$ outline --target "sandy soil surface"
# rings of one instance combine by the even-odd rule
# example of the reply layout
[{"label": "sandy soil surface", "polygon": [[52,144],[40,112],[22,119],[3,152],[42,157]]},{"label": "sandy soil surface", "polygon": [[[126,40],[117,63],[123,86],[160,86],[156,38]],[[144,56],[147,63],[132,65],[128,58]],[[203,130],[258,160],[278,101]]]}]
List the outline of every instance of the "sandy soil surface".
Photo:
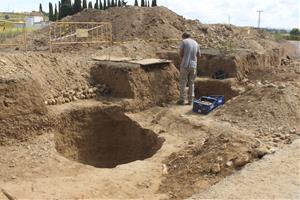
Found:
[{"label": "sandy soil surface", "polygon": [[300,141],[299,139],[272,155],[265,156],[262,160],[248,165],[239,172],[226,178],[207,190],[195,195],[191,199],[300,199]]},{"label": "sandy soil surface", "polygon": [[[3,189],[16,198],[35,199],[78,199],[89,198],[112,199],[133,199],[137,198],[148,199],[165,199],[169,195],[157,193],[162,177],[163,160],[174,151],[178,151],[186,145],[191,138],[202,138],[207,134],[201,130],[207,126],[194,120],[190,121],[183,113],[189,113],[191,107],[187,106],[180,109],[176,106],[173,107],[163,109],[159,107],[137,114],[128,114],[134,120],[139,120],[141,125],[146,128],[150,128],[166,140],[162,148],[152,157],[143,161],[136,161],[128,164],[120,165],[112,169],[102,169],[83,164],[67,159],[57,152],[55,148],[54,137],[55,133],[48,133],[38,137],[30,141],[9,146],[1,146],[0,150],[2,154],[0,167],[1,171],[1,180],[0,184]],[[54,114],[58,112],[83,108],[99,106],[99,102],[88,100],[88,101],[72,103],[73,105],[67,104],[53,107]],[[193,127],[188,134],[183,133],[185,129]],[[4,153],[8,151],[12,153]]]},{"label": "sandy soil surface", "polygon": [[[57,53],[49,54],[47,50],[47,28],[34,33],[30,38],[29,50],[45,52],[15,53],[0,53],[0,156],[0,199],[35,199],[183,199],[205,190],[241,170],[246,166],[245,179],[251,180],[252,174],[247,174],[249,163],[258,162],[256,169],[264,169],[263,165],[273,164],[265,174],[278,173],[279,159],[290,163],[298,148],[293,146],[287,152],[288,157],[274,155],[274,160],[268,156],[263,163],[258,161],[267,155],[273,153],[290,144],[300,136],[300,61],[291,59],[269,35],[253,29],[233,27],[222,25],[203,25],[197,21],[186,20],[165,8],[135,8],[109,9],[105,11],[86,10],[72,17],[67,17],[65,21],[112,21],[116,40],[134,40],[112,46],[98,46],[93,48],[86,45],[76,45],[65,48],[61,47]],[[133,66],[127,63],[98,62],[91,58],[95,56],[112,55],[119,57],[128,56],[136,58],[156,57],[157,51],[174,49],[172,43],[159,41],[178,36],[186,29],[195,32],[202,45],[219,49],[231,47],[238,48],[244,47],[240,54],[239,63],[235,70],[234,78],[239,87],[237,93],[222,106],[208,115],[201,115],[193,113],[190,106],[175,106],[178,95],[178,71],[173,64],[155,64],[148,66]],[[210,82],[206,82],[211,89],[211,95],[224,92],[214,90]],[[145,41],[154,35],[156,41]],[[287,183],[292,188],[299,183]],[[295,165],[288,165],[292,170],[296,170]],[[221,51],[218,56],[224,56],[225,51]],[[213,64],[219,66],[220,61]],[[289,174],[282,173],[285,178]]]}]

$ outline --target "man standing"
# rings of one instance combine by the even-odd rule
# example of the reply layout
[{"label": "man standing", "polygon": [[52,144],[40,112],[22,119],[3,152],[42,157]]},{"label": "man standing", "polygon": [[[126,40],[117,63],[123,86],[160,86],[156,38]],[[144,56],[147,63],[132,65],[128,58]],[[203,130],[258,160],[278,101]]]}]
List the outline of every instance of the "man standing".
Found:
[{"label": "man standing", "polygon": [[184,105],[185,103],[185,89],[188,81],[189,88],[188,93],[188,103],[191,105],[193,101],[194,95],[194,82],[197,75],[197,57],[201,55],[200,48],[198,44],[195,40],[191,39],[191,35],[188,33],[183,33],[182,38],[183,39],[180,45],[179,50],[179,55],[181,60],[180,71],[180,98],[177,103],[179,105]]}]

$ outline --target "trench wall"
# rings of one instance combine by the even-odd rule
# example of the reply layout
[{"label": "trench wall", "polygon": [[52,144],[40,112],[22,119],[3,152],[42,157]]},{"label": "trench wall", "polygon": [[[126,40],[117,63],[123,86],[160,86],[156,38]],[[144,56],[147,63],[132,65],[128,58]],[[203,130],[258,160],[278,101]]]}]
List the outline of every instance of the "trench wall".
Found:
[{"label": "trench wall", "polygon": [[137,65],[125,63],[103,62],[98,62],[92,69],[91,73],[93,81],[96,85],[97,83],[106,84],[110,88],[110,92],[109,96],[116,98],[121,98],[132,99],[136,102],[139,102],[135,105],[141,109],[145,109],[156,105],[160,105],[177,99],[179,94],[178,83],[179,73],[173,64],[154,65],[143,67]]}]

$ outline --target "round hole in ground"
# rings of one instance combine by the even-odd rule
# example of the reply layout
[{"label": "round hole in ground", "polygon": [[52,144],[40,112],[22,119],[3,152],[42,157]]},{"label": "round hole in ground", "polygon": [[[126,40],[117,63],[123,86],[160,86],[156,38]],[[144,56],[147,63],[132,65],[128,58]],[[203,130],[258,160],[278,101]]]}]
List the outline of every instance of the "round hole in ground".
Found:
[{"label": "round hole in ground", "polygon": [[159,137],[152,131],[141,127],[141,126],[121,112],[111,109],[105,109],[101,110],[76,110],[62,116],[58,130],[55,135],[56,150],[66,158],[85,164],[101,168],[113,168],[119,165],[139,160],[143,160],[152,157],[161,147],[165,139]]}]

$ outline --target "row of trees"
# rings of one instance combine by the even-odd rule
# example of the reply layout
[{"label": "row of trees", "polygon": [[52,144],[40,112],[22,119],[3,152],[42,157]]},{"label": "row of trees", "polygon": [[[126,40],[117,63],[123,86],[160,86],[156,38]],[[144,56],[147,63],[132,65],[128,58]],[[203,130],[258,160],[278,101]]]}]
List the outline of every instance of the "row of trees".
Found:
[{"label": "row of trees", "polygon": [[[127,2],[123,0],[97,0],[93,5],[92,1],[87,2],[87,0],[74,0],[73,4],[71,0],[60,0],[53,8],[53,5],[50,1],[49,6],[49,19],[50,21],[54,21],[59,20],[69,15],[72,15],[77,13],[84,9],[92,9],[92,8],[96,9],[105,10],[110,7],[123,7],[127,6]],[[134,6],[149,7],[153,7],[157,6],[157,0],[152,0],[151,5],[150,4],[149,0],[141,0],[140,5],[138,1],[139,0],[135,0]],[[42,6],[42,4],[40,4],[39,10],[44,13]]]},{"label": "row of trees", "polygon": [[300,36],[300,30],[298,28],[294,28],[290,31],[290,35],[293,36]]}]

